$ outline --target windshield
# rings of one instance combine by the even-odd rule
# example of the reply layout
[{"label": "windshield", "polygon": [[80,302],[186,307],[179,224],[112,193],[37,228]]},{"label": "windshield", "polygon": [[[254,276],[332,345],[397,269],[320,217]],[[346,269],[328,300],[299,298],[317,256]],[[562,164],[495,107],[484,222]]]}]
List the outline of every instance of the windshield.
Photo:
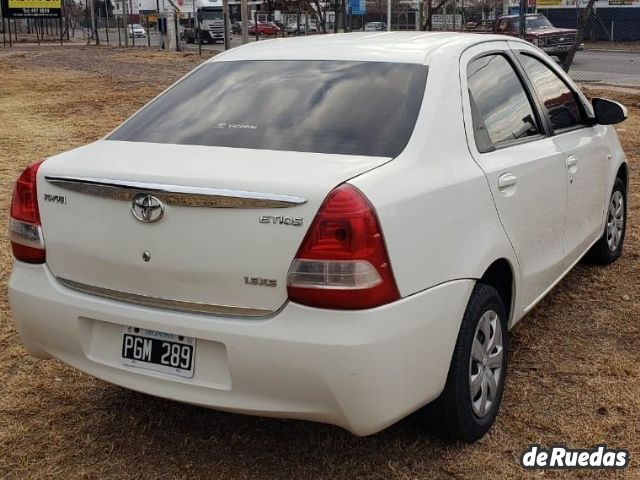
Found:
[{"label": "windshield", "polygon": [[204,65],[132,117],[110,136],[108,140],[215,146],[243,148],[393,157],[403,150],[411,135],[420,109],[426,81],[427,67],[423,65],[397,63],[287,60],[283,61],[254,61],[218,62]]},{"label": "windshield", "polygon": [[[527,30],[554,28],[553,24],[543,15],[536,16],[530,16],[526,17],[525,25]],[[519,19],[515,19],[513,24],[516,31],[519,29]]]},{"label": "windshield", "polygon": [[205,20],[222,20],[223,18],[223,14],[221,10],[215,10],[203,9],[201,10],[202,14],[202,19]]}]

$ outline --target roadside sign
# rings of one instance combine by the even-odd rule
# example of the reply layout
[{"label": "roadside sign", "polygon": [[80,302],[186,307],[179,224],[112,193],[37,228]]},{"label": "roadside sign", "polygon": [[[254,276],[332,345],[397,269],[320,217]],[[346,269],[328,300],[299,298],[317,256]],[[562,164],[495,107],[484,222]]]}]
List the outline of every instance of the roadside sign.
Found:
[{"label": "roadside sign", "polygon": [[462,14],[447,14],[446,16],[442,14],[432,14],[432,25],[434,29],[440,29],[444,28],[448,29],[452,29],[456,28],[456,24],[458,26],[462,25]]},{"label": "roadside sign", "polygon": [[366,15],[366,0],[348,0],[348,10],[351,15]]},{"label": "roadside sign", "polygon": [[10,18],[17,18],[38,17],[59,18],[61,15],[61,0],[3,0],[3,13],[6,13],[6,16]]}]

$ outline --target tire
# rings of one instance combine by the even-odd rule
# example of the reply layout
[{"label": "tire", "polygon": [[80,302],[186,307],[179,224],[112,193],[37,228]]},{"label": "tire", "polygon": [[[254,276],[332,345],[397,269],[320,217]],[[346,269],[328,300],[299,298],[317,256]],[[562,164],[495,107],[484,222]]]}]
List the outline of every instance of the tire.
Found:
[{"label": "tire", "polygon": [[[503,303],[497,291],[489,285],[478,283],[473,290],[464,315],[453,354],[445,387],[439,398],[425,408],[426,420],[431,431],[446,438],[472,443],[485,435],[494,422],[501,402],[506,372],[508,350],[506,326],[508,319]],[[472,382],[478,378],[478,390],[473,398],[471,394]],[[495,345],[486,353],[493,341]],[[472,348],[476,343],[479,349]],[[489,341],[485,340],[488,333]],[[482,400],[484,396],[485,400],[484,406]]]},{"label": "tire", "polygon": [[627,223],[627,198],[626,185],[620,178],[616,178],[607,209],[607,217],[603,234],[588,252],[586,258],[589,262],[601,265],[607,265],[616,261],[622,253],[626,231]]},{"label": "tire", "polygon": [[560,64],[564,63],[568,56],[568,54],[564,53],[562,54],[557,55],[557,56],[558,59]]}]

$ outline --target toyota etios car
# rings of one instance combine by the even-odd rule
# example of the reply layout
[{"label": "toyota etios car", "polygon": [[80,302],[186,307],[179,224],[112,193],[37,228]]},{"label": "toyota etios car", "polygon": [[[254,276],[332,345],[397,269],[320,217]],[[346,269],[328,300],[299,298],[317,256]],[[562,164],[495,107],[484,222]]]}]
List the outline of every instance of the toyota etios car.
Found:
[{"label": "toyota etios car", "polygon": [[329,422],[361,435],[375,433],[425,405],[432,430],[471,442],[484,434],[495,419],[505,382],[508,331],[586,254],[597,263],[612,263],[621,253],[624,241],[628,172],[613,124],[627,117],[623,106],[601,98],[589,103],[563,71],[537,48],[521,40],[485,35],[405,32],[342,35],[276,40],[233,49],[199,66],[101,140],[29,166],[17,181],[11,209],[10,233],[15,262],[10,282],[10,304],[24,344],[38,358],[55,358],[101,379],[149,394],[228,411]]}]

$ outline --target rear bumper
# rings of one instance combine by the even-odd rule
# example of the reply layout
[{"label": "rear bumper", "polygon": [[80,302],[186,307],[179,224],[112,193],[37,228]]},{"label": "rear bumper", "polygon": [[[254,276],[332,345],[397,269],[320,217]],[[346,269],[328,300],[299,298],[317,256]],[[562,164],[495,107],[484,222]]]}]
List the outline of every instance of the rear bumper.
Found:
[{"label": "rear bumper", "polygon": [[[9,286],[9,299],[14,318],[24,344],[33,355],[42,358],[54,357],[93,376],[130,389],[182,402],[235,412],[318,421],[335,424],[359,435],[375,433],[436,398],[442,391],[463,312],[474,283],[470,279],[449,282],[383,307],[361,312],[327,311],[289,303],[272,318],[259,320],[232,319],[146,308],[99,298],[70,290],[60,285],[45,266],[15,262]],[[198,338],[194,377],[190,379],[124,366],[120,361],[122,327],[128,325]]]}]

